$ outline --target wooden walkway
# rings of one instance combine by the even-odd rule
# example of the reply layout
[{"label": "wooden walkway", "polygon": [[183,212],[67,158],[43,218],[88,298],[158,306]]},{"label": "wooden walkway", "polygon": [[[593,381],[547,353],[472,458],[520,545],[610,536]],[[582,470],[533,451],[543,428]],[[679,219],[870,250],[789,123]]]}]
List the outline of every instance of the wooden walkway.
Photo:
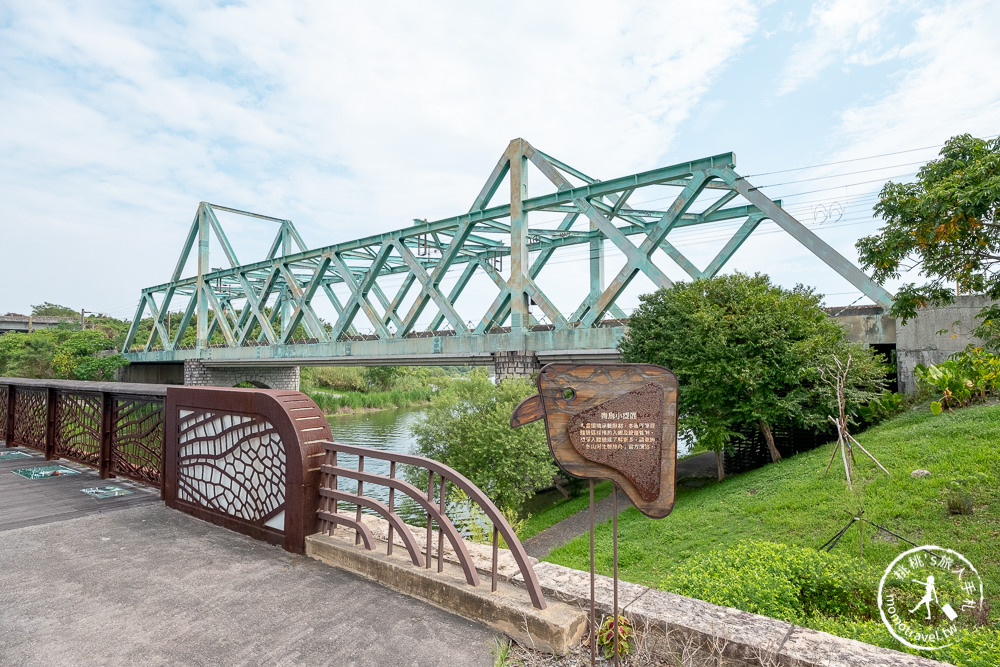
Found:
[{"label": "wooden walkway", "polygon": [[[0,453],[19,451],[32,456],[0,461],[0,531],[53,522],[123,509],[160,501],[159,490],[122,479],[100,479],[96,470],[64,460],[46,461],[41,453],[27,448],[7,448],[0,445]],[[36,479],[28,479],[12,472],[17,469],[42,467],[60,465],[81,473],[76,474]],[[131,491],[130,495],[99,499],[82,492],[83,489],[112,485]]]}]

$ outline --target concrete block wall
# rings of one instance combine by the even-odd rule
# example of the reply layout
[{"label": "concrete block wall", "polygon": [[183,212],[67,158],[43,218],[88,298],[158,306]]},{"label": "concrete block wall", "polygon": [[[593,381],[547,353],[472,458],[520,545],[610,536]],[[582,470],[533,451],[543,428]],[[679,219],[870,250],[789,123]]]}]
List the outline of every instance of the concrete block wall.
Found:
[{"label": "concrete block wall", "polygon": [[929,307],[918,310],[918,316],[904,325],[897,325],[896,335],[897,367],[900,391],[904,393],[914,393],[917,389],[912,370],[918,362],[926,365],[943,362],[953,353],[962,351],[970,344],[981,345],[983,341],[971,335],[970,331],[980,322],[974,316],[991,301],[983,296],[959,296],[953,304],[943,307]]},{"label": "concrete block wall", "polygon": [[507,351],[493,353],[495,376],[498,385],[503,379],[512,378],[529,378],[541,368],[537,355],[532,351]]},{"label": "concrete block wall", "polygon": [[298,391],[300,382],[300,367],[278,367],[272,368],[250,367],[225,367],[207,366],[200,360],[184,360],[184,385],[195,386],[209,386],[232,387],[246,381],[263,388]]}]

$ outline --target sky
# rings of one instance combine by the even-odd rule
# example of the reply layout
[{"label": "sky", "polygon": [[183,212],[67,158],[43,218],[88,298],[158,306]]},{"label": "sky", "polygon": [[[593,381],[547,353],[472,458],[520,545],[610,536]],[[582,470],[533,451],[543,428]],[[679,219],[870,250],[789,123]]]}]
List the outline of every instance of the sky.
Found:
[{"label": "sky", "polygon": [[[466,212],[510,140],[517,137],[597,178],[605,179],[734,151],[737,171],[853,261],[855,240],[879,229],[871,208],[886,180],[907,181],[954,134],[994,137],[1000,130],[1000,3],[980,1],[658,2],[355,3],[307,2],[69,2],[0,0],[0,312],[25,313],[46,301],[130,320],[142,288],[168,282],[200,200],[292,220],[312,248]],[[725,270],[764,271],[784,286],[807,283],[825,294],[828,306],[869,301],[769,222],[758,229]],[[222,220],[243,262],[261,259],[276,230],[266,221]],[[677,231],[677,245],[703,263],[723,245],[732,226]],[[586,263],[569,259],[548,280],[585,281]],[[622,304],[635,306],[642,280]],[[685,275],[672,265],[663,269],[675,280]]]}]

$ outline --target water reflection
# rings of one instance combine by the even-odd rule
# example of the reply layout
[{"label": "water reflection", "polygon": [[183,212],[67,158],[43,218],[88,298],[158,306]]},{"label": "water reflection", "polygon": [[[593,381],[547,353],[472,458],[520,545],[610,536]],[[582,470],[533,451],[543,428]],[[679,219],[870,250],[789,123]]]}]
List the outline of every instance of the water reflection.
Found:
[{"label": "water reflection", "polygon": [[[422,410],[399,409],[328,416],[334,441],[339,443],[367,447],[377,450],[408,454],[415,453],[415,442],[410,431],[411,426],[422,416]],[[410,525],[423,525],[426,519],[424,511],[415,503],[407,499],[404,494],[396,492],[395,509]],[[365,495],[387,504],[389,495],[387,487],[365,483],[364,488]],[[389,475],[389,462],[365,457],[365,471],[382,475]],[[338,453],[338,463],[343,467],[357,469],[359,457]],[[357,481],[341,478],[337,482],[340,490],[353,493],[357,491]],[[341,502],[340,511],[353,511],[355,506]],[[365,513],[376,515],[375,511],[362,508]]]}]

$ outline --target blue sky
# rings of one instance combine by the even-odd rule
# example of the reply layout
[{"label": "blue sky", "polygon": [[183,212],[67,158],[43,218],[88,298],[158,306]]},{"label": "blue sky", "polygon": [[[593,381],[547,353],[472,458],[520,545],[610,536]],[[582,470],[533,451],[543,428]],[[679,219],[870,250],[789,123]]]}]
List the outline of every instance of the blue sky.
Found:
[{"label": "blue sky", "polygon": [[[130,319],[143,287],[167,282],[199,200],[291,219],[312,247],[465,212],[509,140],[518,137],[598,178],[609,178],[724,152],[736,152],[738,170],[852,260],[855,239],[878,229],[870,208],[885,179],[908,179],[951,135],[995,136],[1000,124],[1000,5],[988,2],[726,2],[383,3],[347,6],[328,2],[14,2],[0,0],[0,310],[28,313],[32,304],[50,301]],[[771,273],[780,284],[814,284],[834,306],[853,302],[860,293],[766,224],[736,256],[730,268]],[[232,227],[233,243],[246,262],[259,258],[274,234],[266,224]],[[711,256],[725,240],[720,230],[698,230],[677,242],[695,257]],[[570,278],[586,266],[568,262],[564,268]]]}]

